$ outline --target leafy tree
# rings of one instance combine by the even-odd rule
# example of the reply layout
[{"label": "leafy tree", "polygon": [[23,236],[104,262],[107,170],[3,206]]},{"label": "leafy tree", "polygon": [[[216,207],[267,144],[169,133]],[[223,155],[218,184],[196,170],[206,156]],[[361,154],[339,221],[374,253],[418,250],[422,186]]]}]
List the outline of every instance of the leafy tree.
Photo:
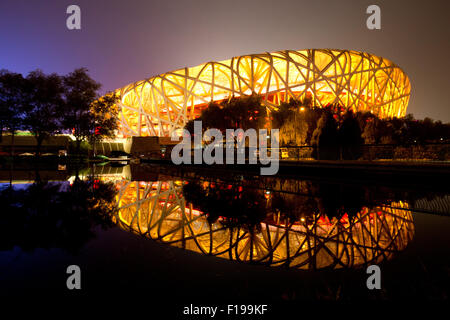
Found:
[{"label": "leafy tree", "polygon": [[450,139],[450,123],[443,124],[441,121],[437,121],[434,123],[433,136],[433,140],[440,142],[448,142]]},{"label": "leafy tree", "polygon": [[61,123],[61,119],[63,112],[63,93],[64,89],[61,77],[54,73],[49,75],[44,74],[41,70],[37,70],[29,73],[26,79],[26,83],[24,103],[24,117],[23,121],[24,127],[30,131],[35,136],[37,143],[36,156],[40,156],[41,145],[44,140],[60,131],[62,127]]},{"label": "leafy tree", "polygon": [[317,125],[317,122],[321,115],[322,109],[318,108],[311,108],[311,101],[306,98],[302,101],[292,99],[288,102],[290,103],[282,102],[278,109],[271,114],[272,124],[272,128],[280,128],[280,137],[282,145],[309,145],[311,140],[312,135]]},{"label": "leafy tree", "polygon": [[303,97],[302,105],[307,108],[313,108],[313,97],[311,92],[307,91],[304,98]]},{"label": "leafy tree", "polygon": [[215,128],[224,131],[228,128],[230,128],[231,122],[230,118],[226,111],[224,107],[215,102],[211,102],[206,109],[202,110],[200,118],[195,120],[202,120],[202,128],[204,129]]},{"label": "leafy tree", "polygon": [[[199,118],[195,119],[202,121],[202,129],[205,130],[213,128],[220,130],[223,134],[228,129],[241,129],[246,130],[251,128],[258,129],[263,128],[267,123],[267,114],[266,107],[261,104],[261,97],[256,95],[250,95],[252,96],[234,97],[221,103],[211,102],[207,108],[203,110]],[[185,128],[187,130],[192,134],[194,133],[194,120],[191,120],[186,123]]]},{"label": "leafy tree", "polygon": [[[450,125],[427,118],[423,120],[417,120],[410,114],[403,118],[382,119],[370,112],[353,112],[338,104],[330,104],[322,108],[312,107],[312,99],[300,101],[292,99],[288,102],[281,103],[277,110],[270,112],[271,127],[280,129],[280,140],[283,145],[312,145],[317,147],[316,152],[320,150],[321,158],[334,158],[333,153],[341,146],[344,159],[358,159],[362,143],[371,144],[393,144],[404,145],[433,142],[448,142],[450,138]],[[211,102],[208,108],[204,109],[199,119],[203,121],[203,129],[216,128],[222,131],[228,128],[256,129],[268,126],[266,108],[261,105],[261,97],[256,95],[244,97],[232,98],[221,103]],[[193,133],[193,120],[186,123],[185,128]]]},{"label": "leafy tree", "polygon": [[330,159],[332,160],[337,158],[338,131],[337,123],[331,112],[325,111],[322,115],[318,122],[317,126],[313,134],[311,141],[312,145],[316,147],[316,155],[318,159]]},{"label": "leafy tree", "polygon": [[24,98],[25,81],[22,75],[17,73],[13,73],[6,70],[1,70],[0,73],[0,141],[2,141],[3,133],[4,129],[8,130],[11,135],[12,142],[11,155],[14,155],[14,141],[15,133],[22,123],[23,102]]},{"label": "leafy tree", "polygon": [[341,150],[343,159],[358,159],[361,155],[361,147],[363,140],[361,137],[361,130],[357,119],[352,111],[348,110],[343,116],[343,120],[338,132],[339,138],[339,143]]},{"label": "leafy tree", "polygon": [[324,111],[323,109],[317,108],[309,108],[305,107],[305,113],[304,111],[305,119],[305,120],[308,126],[307,135],[306,139],[305,144],[309,145],[313,144],[311,142],[313,135],[314,132],[317,127],[318,122]]},{"label": "leafy tree", "polygon": [[383,130],[386,125],[386,124],[377,117],[374,117],[366,119],[367,122],[363,128],[362,137],[364,139],[364,143],[367,144],[376,144],[380,143],[380,142],[385,130]]},{"label": "leafy tree", "polygon": [[88,139],[92,135],[93,131],[91,108],[92,103],[98,98],[97,91],[102,85],[90,78],[85,68],[78,68],[63,78],[65,103],[64,104],[64,116],[62,119],[62,124],[64,128],[71,130],[76,142],[76,153],[79,154],[81,141]]},{"label": "leafy tree", "polygon": [[187,121],[184,128],[186,130],[190,133],[191,133],[191,136],[194,132],[194,122],[195,120],[193,119],[188,121]]},{"label": "leafy tree", "polygon": [[115,137],[118,126],[118,115],[119,109],[117,105],[118,95],[114,92],[110,92],[103,96],[92,102],[90,112],[90,116],[88,120],[91,132],[89,139],[90,143],[95,147],[95,143],[104,139],[111,138]]},{"label": "leafy tree", "polygon": [[239,97],[234,97],[229,100],[222,103],[222,107],[226,113],[230,113],[225,117],[230,123],[230,128],[235,129],[242,128],[243,130],[252,129],[259,129],[264,127],[267,122],[267,112],[266,107],[261,104],[261,96],[255,95]]},{"label": "leafy tree", "polygon": [[276,111],[272,112],[271,116],[272,122],[272,128],[278,128],[278,129],[282,128],[286,121],[294,116],[294,110],[293,105],[285,102],[282,102]]}]

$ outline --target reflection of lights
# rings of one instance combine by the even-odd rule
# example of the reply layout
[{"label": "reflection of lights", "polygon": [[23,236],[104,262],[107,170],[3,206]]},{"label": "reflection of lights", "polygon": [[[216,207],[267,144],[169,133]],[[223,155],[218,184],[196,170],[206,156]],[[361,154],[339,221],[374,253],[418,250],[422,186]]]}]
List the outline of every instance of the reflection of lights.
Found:
[{"label": "reflection of lights", "polygon": [[[412,214],[403,208],[408,208],[407,204],[400,202],[391,204],[395,209],[389,207],[363,208],[357,215],[350,217],[345,213],[340,219],[332,218],[318,214],[312,214],[307,220],[303,215],[298,223],[292,224],[279,219],[279,215],[270,215],[271,219],[261,223],[257,231],[249,232],[241,228],[234,229],[226,228],[219,222],[210,223],[204,214],[185,202],[181,189],[183,185],[183,181],[149,182],[137,193],[138,188],[142,188],[138,182],[121,181],[117,184],[121,187],[117,197],[119,209],[114,220],[123,228],[170,245],[213,256],[240,261],[251,261],[273,265],[288,265],[295,268],[310,269],[351,267],[369,263],[376,263],[392,258],[395,253],[404,249],[412,238],[414,233]],[[226,219],[222,216],[219,221]]]}]

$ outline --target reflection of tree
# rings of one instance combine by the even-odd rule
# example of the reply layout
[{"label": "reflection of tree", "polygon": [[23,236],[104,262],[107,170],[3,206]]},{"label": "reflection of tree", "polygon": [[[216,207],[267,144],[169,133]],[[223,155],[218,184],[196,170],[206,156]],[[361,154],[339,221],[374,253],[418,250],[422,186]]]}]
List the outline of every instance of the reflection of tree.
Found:
[{"label": "reflection of tree", "polygon": [[362,208],[372,202],[366,199],[366,192],[363,186],[322,183],[308,184],[309,194],[303,195],[280,192],[266,192],[261,188],[226,183],[217,179],[211,181],[191,181],[183,185],[183,194],[187,202],[192,203],[194,207],[205,213],[210,221],[216,221],[218,217],[222,217],[222,223],[232,222],[243,225],[252,226],[258,225],[269,213],[276,213],[292,222],[298,221],[301,217],[305,217],[320,213],[331,218],[335,217],[339,218],[346,214],[351,217],[360,212]]},{"label": "reflection of tree", "polygon": [[272,211],[277,214],[280,214],[282,218],[287,218],[292,222],[299,221],[302,217],[306,217],[318,212],[318,208],[315,199],[311,197],[301,196],[294,194],[290,193],[286,193],[273,192],[271,195],[271,205],[270,207]]},{"label": "reflection of tree", "polygon": [[[365,184],[321,181],[307,181],[290,178],[268,177],[262,184],[264,188],[272,190],[272,206],[275,211],[282,208],[285,216],[290,216],[291,220],[295,217],[299,218],[298,211],[305,217],[308,213],[319,212],[328,216],[338,218],[346,213],[351,216],[359,212],[362,207],[385,206],[392,202],[405,202],[409,204],[409,208],[415,208],[416,203],[425,201],[429,203],[427,212],[439,214],[448,214],[448,206],[444,199],[449,193],[449,186],[437,181],[432,185],[427,185],[403,184],[397,185],[393,184],[389,186],[369,183]],[[315,202],[311,205],[305,203],[306,200]]]},{"label": "reflection of tree", "polygon": [[322,183],[316,185],[316,193],[315,197],[318,207],[318,211],[330,217],[340,217],[346,213],[350,216],[354,216],[361,211],[362,207],[368,205],[368,201],[365,198],[365,193],[362,186]]},{"label": "reflection of tree", "polygon": [[2,205],[2,216],[0,222],[0,241],[2,250],[9,249],[17,245],[26,250],[32,250],[36,248],[63,248],[73,253],[94,236],[93,228],[99,225],[105,228],[112,225],[110,218],[116,208],[112,201],[115,193],[113,185],[103,183],[97,180],[82,180],[76,179],[72,185],[61,183],[51,183],[37,182],[24,189],[7,188],[0,191],[0,201]]},{"label": "reflection of tree", "polygon": [[262,190],[255,190],[244,188],[240,185],[230,184],[225,184],[205,181],[201,183],[190,182],[183,185],[183,194],[186,200],[191,203],[202,212],[206,213],[209,221],[212,222],[216,221],[221,217],[223,218],[222,223],[230,226],[235,224],[244,225],[250,227],[258,225],[261,220],[264,219],[267,213],[267,203]]},{"label": "reflection of tree", "polygon": [[[232,260],[259,263],[275,266],[283,265],[303,269],[339,268],[352,267],[372,263],[376,263],[392,258],[395,253],[404,249],[412,238],[414,233],[412,214],[402,209],[393,209],[384,206],[364,207],[353,216],[345,215],[339,218],[312,213],[306,218],[293,223],[275,213],[270,214],[251,230],[236,225],[229,227],[219,221],[209,221],[206,215],[191,203],[187,203],[182,195],[183,181],[133,182],[121,181],[118,185],[120,189],[117,198],[118,210],[114,220],[121,228],[171,245],[196,252]],[[188,193],[194,199],[207,189],[199,183],[189,186]],[[394,205],[407,209],[407,204],[400,202]],[[293,208],[292,203],[285,201],[286,208]],[[304,209],[308,206],[308,202],[304,202]]]}]

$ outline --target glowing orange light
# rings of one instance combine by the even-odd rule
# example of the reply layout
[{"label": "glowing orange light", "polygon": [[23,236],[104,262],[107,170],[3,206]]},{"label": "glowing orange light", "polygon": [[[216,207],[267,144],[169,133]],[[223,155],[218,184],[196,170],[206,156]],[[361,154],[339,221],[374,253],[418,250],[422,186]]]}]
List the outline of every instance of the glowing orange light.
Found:
[{"label": "glowing orange light", "polygon": [[262,96],[264,105],[270,110],[275,110],[280,103],[292,99],[299,100],[310,99],[313,106],[321,107],[331,104],[339,104],[355,111],[369,111],[383,118],[404,116],[409,101],[411,86],[407,75],[397,66],[389,60],[363,52],[328,49],[310,49],[298,51],[287,50],[270,53],[247,55],[218,62],[211,62],[162,74],[127,86],[117,90],[121,98],[118,104],[121,134],[125,136],[168,136],[176,130],[183,128],[187,121],[198,117],[201,111],[212,101],[220,101],[233,96],[241,96],[245,94],[258,94]]}]

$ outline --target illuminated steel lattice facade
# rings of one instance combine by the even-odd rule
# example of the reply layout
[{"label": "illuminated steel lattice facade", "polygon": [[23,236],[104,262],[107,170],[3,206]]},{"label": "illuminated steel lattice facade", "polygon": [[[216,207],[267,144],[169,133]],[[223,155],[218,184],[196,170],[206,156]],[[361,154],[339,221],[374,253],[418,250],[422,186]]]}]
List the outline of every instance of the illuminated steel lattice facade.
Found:
[{"label": "illuminated steel lattice facade", "polygon": [[168,136],[174,131],[183,127],[188,120],[197,118],[210,101],[220,101],[235,96],[258,94],[263,97],[263,103],[272,111],[280,102],[292,99],[302,100],[306,98],[311,99],[314,106],[322,107],[328,104],[339,104],[355,111],[371,111],[382,118],[391,117],[400,117],[405,115],[410,95],[411,86],[408,78],[402,70],[389,60],[366,53],[346,50],[311,49],[298,51],[287,50],[270,53],[246,55],[222,61],[205,63],[195,67],[186,68],[162,74],[129,85],[117,90],[120,95],[120,132],[126,136]]},{"label": "illuminated steel lattice facade", "polygon": [[414,236],[414,226],[412,214],[401,207],[407,208],[407,204],[401,202],[392,204],[396,209],[386,207],[366,208],[350,219],[330,219],[314,214],[312,222],[296,224],[287,227],[280,222],[261,222],[261,228],[250,232],[244,228],[227,228],[219,222],[209,223],[204,215],[185,202],[182,192],[182,181],[133,182],[124,180],[117,184],[118,188],[117,202],[118,211],[113,221],[124,229],[169,245],[204,254],[236,261],[253,262],[275,266],[285,265],[300,269],[342,268],[356,267],[389,259],[396,253],[404,249]]}]

